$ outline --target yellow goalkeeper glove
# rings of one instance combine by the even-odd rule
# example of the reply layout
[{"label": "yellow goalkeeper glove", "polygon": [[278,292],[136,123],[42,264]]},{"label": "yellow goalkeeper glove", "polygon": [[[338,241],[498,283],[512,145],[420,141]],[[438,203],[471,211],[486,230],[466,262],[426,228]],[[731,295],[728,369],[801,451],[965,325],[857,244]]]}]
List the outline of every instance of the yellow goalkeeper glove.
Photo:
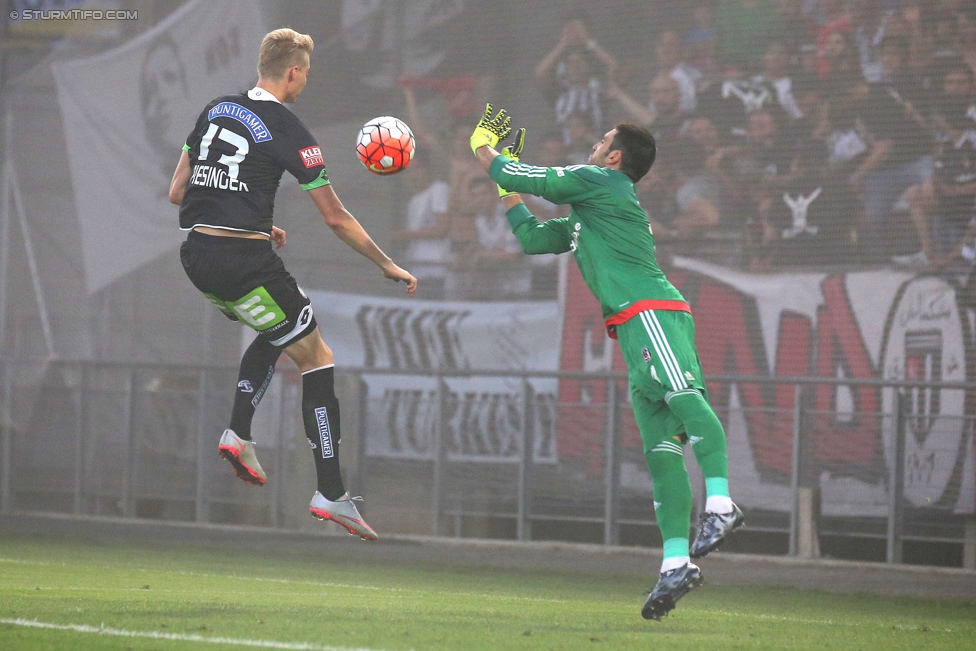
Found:
[{"label": "yellow goalkeeper glove", "polygon": [[496,116],[492,117],[493,106],[488,102],[484,115],[480,120],[470,138],[471,151],[477,155],[478,148],[485,146],[495,147],[499,141],[506,139],[511,131],[511,118],[506,116],[506,109],[500,109]]},{"label": "yellow goalkeeper glove", "polygon": [[[521,128],[516,131],[513,144],[502,149],[501,154],[517,162],[520,162],[520,155],[523,151],[526,131],[525,128]],[[518,193],[507,191],[499,185],[498,190],[500,199]]]}]

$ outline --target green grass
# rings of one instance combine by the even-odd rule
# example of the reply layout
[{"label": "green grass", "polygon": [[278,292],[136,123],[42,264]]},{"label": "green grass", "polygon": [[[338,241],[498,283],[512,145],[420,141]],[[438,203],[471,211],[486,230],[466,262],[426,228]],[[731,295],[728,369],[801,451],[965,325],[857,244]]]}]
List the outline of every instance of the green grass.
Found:
[{"label": "green grass", "polygon": [[[691,592],[663,622],[645,622],[638,613],[650,583],[649,577],[574,575],[546,571],[516,572],[499,569],[316,562],[284,551],[256,553],[178,544],[94,546],[39,539],[0,537],[0,621],[0,649],[228,649],[250,642],[251,648],[428,649],[693,649],[703,651],[722,649],[971,649],[976,638],[976,605],[974,601],[836,594],[779,588],[710,586]],[[88,627],[101,633],[28,627],[13,620]],[[157,639],[148,635],[172,635],[177,639]]]}]

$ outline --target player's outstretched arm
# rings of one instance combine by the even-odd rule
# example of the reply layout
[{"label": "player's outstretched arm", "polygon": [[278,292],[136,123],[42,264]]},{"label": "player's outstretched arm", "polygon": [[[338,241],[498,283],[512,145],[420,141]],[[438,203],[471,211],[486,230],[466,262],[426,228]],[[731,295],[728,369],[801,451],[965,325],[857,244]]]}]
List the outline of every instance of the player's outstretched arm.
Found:
[{"label": "player's outstretched arm", "polygon": [[555,203],[570,203],[570,202],[547,197],[547,168],[522,165],[518,162],[525,138],[525,129],[519,129],[516,133],[514,144],[504,148],[500,154],[493,148],[511,135],[511,119],[503,108],[493,115],[493,106],[489,103],[486,107],[484,115],[475,128],[470,139],[471,149],[493,181],[508,192],[523,192],[544,197]]},{"label": "player's outstretched arm", "polygon": [[385,277],[399,282],[405,282],[407,286],[407,293],[412,296],[417,289],[417,279],[411,274],[394,263],[375,243],[355,217],[347,211],[329,184],[307,191],[322,215],[327,226],[344,242],[353,249],[380,267]]},{"label": "player's outstretched arm", "polygon": [[181,205],[187,184],[189,180],[191,172],[189,157],[187,152],[183,151],[171,181],[168,198],[172,204]]},{"label": "player's outstretched arm", "polygon": [[[506,217],[525,254],[560,253],[570,250],[566,219],[551,220],[543,224],[531,213],[517,192],[509,191],[499,184],[498,189],[500,198],[506,211]],[[513,144],[503,148],[501,154],[510,160],[518,163],[524,147],[526,130],[520,127],[516,133]]]}]

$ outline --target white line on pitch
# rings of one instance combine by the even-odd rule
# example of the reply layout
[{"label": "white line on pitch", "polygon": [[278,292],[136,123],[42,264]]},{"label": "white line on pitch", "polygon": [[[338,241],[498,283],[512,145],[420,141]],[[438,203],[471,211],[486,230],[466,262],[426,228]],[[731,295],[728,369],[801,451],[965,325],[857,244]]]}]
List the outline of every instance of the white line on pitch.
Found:
[{"label": "white line on pitch", "polygon": [[70,624],[57,624],[19,618],[15,619],[0,618],[0,624],[64,631],[121,637],[149,638],[151,639],[231,645],[299,651],[380,651],[363,647],[347,647],[325,646],[314,644],[220,637],[210,637],[189,633],[174,633],[154,631],[134,631],[110,628],[103,625],[98,627],[88,625]]}]

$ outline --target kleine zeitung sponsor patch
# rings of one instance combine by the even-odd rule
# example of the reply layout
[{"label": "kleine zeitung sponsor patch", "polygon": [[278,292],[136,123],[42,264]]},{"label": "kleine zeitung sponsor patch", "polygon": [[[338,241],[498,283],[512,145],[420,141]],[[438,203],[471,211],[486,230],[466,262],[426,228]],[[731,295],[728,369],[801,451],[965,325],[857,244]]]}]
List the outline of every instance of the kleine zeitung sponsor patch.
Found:
[{"label": "kleine zeitung sponsor patch", "polygon": [[319,146],[312,146],[300,150],[299,153],[306,168],[311,168],[317,166],[324,165],[324,161],[322,155],[321,150]]}]

